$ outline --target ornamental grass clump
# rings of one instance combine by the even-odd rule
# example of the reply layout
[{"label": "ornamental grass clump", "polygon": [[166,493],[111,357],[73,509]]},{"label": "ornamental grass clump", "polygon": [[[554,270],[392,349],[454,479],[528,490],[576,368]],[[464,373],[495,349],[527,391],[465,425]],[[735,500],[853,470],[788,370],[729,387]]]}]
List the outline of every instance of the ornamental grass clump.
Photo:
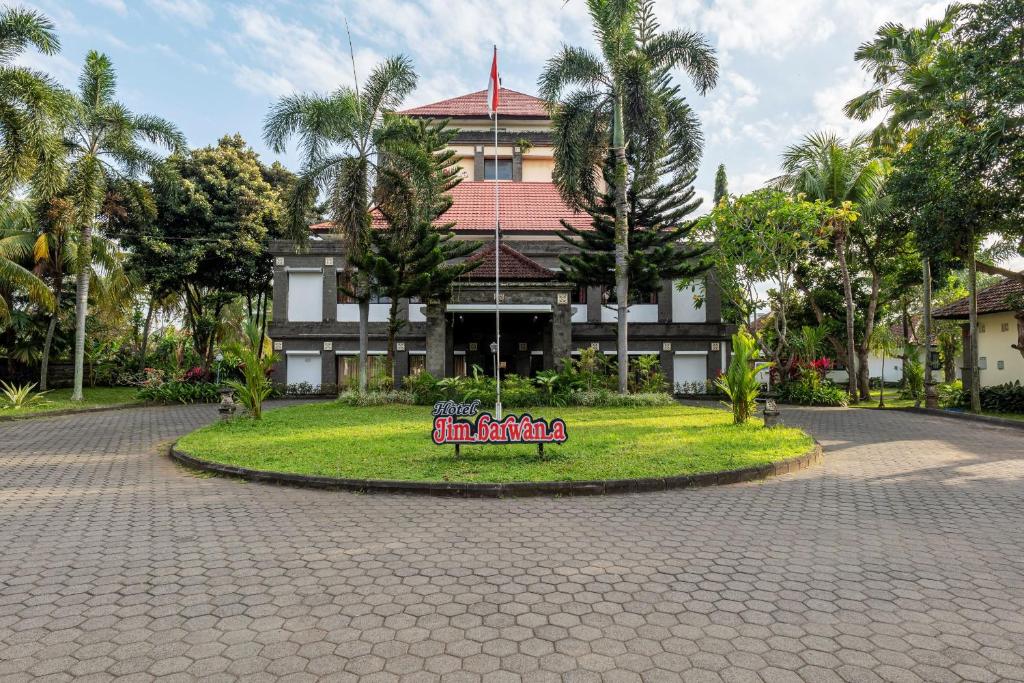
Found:
[{"label": "ornamental grass clump", "polygon": [[33,393],[33,389],[37,386],[35,383],[18,386],[0,380],[0,409],[11,409],[15,410],[22,409],[37,405],[46,401],[45,395],[49,392],[39,392]]},{"label": "ornamental grass clump", "polygon": [[237,358],[243,378],[241,382],[233,380],[224,383],[233,389],[237,400],[244,406],[247,412],[254,420],[262,419],[262,403],[273,393],[273,386],[268,376],[278,357],[271,353],[265,353],[263,349],[265,338],[260,327],[250,320],[245,329],[248,345],[234,344],[226,349]]},{"label": "ornamental grass clump", "polygon": [[733,424],[742,424],[746,423],[754,409],[756,399],[760,390],[760,384],[757,378],[758,373],[770,367],[771,363],[757,363],[757,348],[755,339],[745,330],[741,330],[732,336],[732,358],[726,373],[715,380],[715,384],[727,397],[733,413]]}]

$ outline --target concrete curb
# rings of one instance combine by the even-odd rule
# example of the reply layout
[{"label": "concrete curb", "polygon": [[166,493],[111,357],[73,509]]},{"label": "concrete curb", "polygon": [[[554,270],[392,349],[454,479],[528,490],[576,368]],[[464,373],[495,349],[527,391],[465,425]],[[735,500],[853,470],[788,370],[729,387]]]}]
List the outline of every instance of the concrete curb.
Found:
[{"label": "concrete curb", "polygon": [[352,491],[366,493],[399,493],[434,496],[478,498],[494,498],[548,496],[579,496],[636,493],[724,485],[757,480],[800,471],[824,460],[822,449],[818,442],[804,455],[763,465],[728,471],[660,478],[640,479],[543,482],[478,483],[426,482],[347,479],[256,470],[226,465],[200,459],[177,449],[177,441],[170,446],[168,454],[175,461],[190,468],[257,482],[311,488]]},{"label": "concrete curb", "polygon": [[51,417],[56,417],[81,414],[137,408],[153,407],[157,404],[137,403],[122,403],[88,408],[74,409],[65,409],[53,411],[39,412],[17,415],[5,415],[0,412],[0,423]]},{"label": "concrete curb", "polygon": [[970,413],[964,413],[940,409],[919,408],[909,407],[894,409],[906,412],[930,415],[1007,427],[1024,430],[1024,420],[1016,420],[985,415],[977,415]]}]

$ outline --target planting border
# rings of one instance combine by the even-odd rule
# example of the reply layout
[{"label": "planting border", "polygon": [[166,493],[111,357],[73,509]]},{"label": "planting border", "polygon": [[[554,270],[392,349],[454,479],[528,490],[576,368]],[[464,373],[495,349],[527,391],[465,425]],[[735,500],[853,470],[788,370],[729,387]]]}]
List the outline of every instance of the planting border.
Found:
[{"label": "planting border", "polygon": [[213,473],[257,482],[311,488],[369,493],[398,493],[448,497],[491,498],[545,496],[578,496],[638,493],[731,484],[762,479],[803,470],[823,460],[822,447],[815,441],[814,446],[803,455],[766,464],[726,471],[658,478],[607,480],[490,483],[398,481],[385,480],[348,479],[258,470],[227,465],[201,459],[177,449],[177,441],[170,446],[168,454],[173,460],[187,467]]}]

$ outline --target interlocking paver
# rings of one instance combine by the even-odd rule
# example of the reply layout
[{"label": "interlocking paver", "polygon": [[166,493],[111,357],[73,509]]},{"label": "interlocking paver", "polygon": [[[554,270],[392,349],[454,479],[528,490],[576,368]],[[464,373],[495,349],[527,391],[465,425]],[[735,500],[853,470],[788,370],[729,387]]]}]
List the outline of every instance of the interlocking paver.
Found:
[{"label": "interlocking paver", "polygon": [[657,681],[1024,680],[1024,432],[900,412],[785,408],[785,417],[815,434],[826,448],[825,464],[793,475],[738,486],[607,498],[470,500],[377,496],[298,490],[196,476],[172,464],[162,453],[168,441],[214,418],[211,406],[180,406],[39,419],[0,426],[0,679],[225,679],[459,681]]}]

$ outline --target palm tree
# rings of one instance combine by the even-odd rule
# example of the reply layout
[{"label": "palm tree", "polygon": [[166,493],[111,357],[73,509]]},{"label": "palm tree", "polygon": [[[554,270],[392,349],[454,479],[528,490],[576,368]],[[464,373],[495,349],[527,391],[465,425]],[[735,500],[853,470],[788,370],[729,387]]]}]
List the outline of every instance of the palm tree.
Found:
[{"label": "palm tree", "polygon": [[962,10],[962,5],[951,4],[942,18],[928,21],[923,27],[906,28],[902,24],[887,23],[879,28],[874,39],[861,44],[855,53],[855,59],[871,74],[873,82],[870,89],[849,101],[844,108],[846,115],[864,122],[878,111],[886,110],[889,114],[873,131],[873,143],[892,153],[898,149],[903,138],[914,130],[929,114],[932,108],[931,103],[941,90],[941,82],[936,69],[936,61],[940,40],[954,27],[956,18]]},{"label": "palm tree", "polygon": [[139,173],[151,171],[164,160],[145,143],[161,146],[174,152],[183,152],[186,143],[183,135],[171,122],[156,116],[134,114],[114,99],[116,92],[116,73],[108,57],[95,51],[89,51],[79,81],[79,89],[72,100],[63,139],[69,155],[68,195],[74,202],[77,213],[75,220],[77,234],[75,367],[72,400],[82,400],[86,321],[93,249],[92,238],[101,222],[102,204],[110,188],[116,181],[136,177]]},{"label": "palm tree", "polygon": [[46,284],[23,264],[31,264],[34,260],[33,248],[35,239],[34,221],[30,207],[24,202],[10,202],[0,204],[0,328],[11,320],[11,305],[4,293],[21,290],[27,292],[30,300],[48,309],[54,308],[54,300]]},{"label": "palm tree", "polygon": [[884,323],[874,328],[869,339],[869,345],[872,352],[881,357],[882,363],[881,368],[879,408],[884,408],[885,378],[885,365],[886,357],[894,357],[899,353],[904,340],[895,334],[889,324]]},{"label": "palm tree", "polygon": [[[44,392],[48,386],[48,366],[54,337],[61,313],[60,304],[64,294],[67,276],[75,271],[78,260],[78,245],[74,222],[77,214],[73,201],[65,197],[55,197],[50,200],[36,229],[33,250],[36,261],[34,272],[47,283],[53,297],[54,305],[48,324],[41,355],[39,389]],[[137,287],[128,277],[124,269],[123,254],[115,242],[100,234],[92,236],[90,287],[90,295],[95,307],[109,313],[124,306],[133,296]]]},{"label": "palm tree", "polygon": [[61,47],[52,23],[46,16],[34,11],[15,7],[0,9],[0,198],[7,196],[16,184],[31,180],[41,192],[54,190],[61,180],[61,160],[63,152],[56,124],[66,99],[65,94],[48,76],[32,69],[13,65],[13,61],[30,45],[45,55],[55,55]]},{"label": "palm tree", "polygon": [[790,147],[783,156],[783,175],[779,180],[783,186],[812,200],[821,200],[835,210],[827,226],[833,241],[842,276],[846,313],[846,352],[851,400],[857,401],[857,377],[855,372],[854,307],[851,278],[848,265],[847,246],[850,225],[857,217],[857,210],[870,202],[877,196],[886,175],[886,165],[874,155],[867,136],[861,135],[847,143],[833,133],[817,132],[807,136],[798,144]]},{"label": "palm tree", "polygon": [[555,150],[554,179],[567,203],[577,208],[595,200],[603,160],[612,155],[611,181],[615,213],[615,275],[618,316],[617,345],[620,394],[628,390],[628,263],[627,188],[632,170],[626,143],[637,154],[658,155],[664,148],[666,135],[682,128],[693,128],[689,108],[679,105],[678,89],[667,84],[667,71],[682,67],[701,95],[715,86],[719,69],[713,50],[700,33],[675,30],[657,33],[653,17],[653,0],[586,0],[600,54],[578,47],[565,46],[548,62],[539,80],[539,91],[553,113],[553,134]]},{"label": "palm tree", "polygon": [[[376,66],[363,86],[341,87],[329,95],[305,94],[282,97],[272,108],[264,122],[264,139],[275,152],[284,152],[289,139],[297,136],[304,161],[297,183],[288,200],[290,235],[300,245],[308,238],[307,205],[320,191],[327,195],[332,222],[344,241],[346,254],[354,257],[369,250],[370,210],[379,150],[394,131],[392,113],[399,107],[406,96],[416,88],[417,78],[410,59],[404,56],[395,56]],[[367,389],[368,321],[371,284],[364,275],[354,271],[351,279],[359,308],[359,391]],[[345,268],[353,268],[349,259]]]}]

